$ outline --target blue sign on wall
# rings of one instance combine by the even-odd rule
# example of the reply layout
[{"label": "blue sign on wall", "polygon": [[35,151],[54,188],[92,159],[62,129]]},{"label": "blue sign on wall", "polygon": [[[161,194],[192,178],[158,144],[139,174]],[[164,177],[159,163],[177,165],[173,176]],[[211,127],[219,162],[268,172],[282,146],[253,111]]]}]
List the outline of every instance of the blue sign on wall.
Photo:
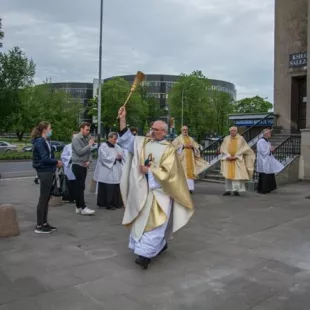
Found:
[{"label": "blue sign on wall", "polygon": [[272,126],[273,124],[273,119],[267,119],[262,121],[256,120],[236,120],[235,123],[236,126],[252,126],[257,123],[259,123],[255,126],[259,127]]}]

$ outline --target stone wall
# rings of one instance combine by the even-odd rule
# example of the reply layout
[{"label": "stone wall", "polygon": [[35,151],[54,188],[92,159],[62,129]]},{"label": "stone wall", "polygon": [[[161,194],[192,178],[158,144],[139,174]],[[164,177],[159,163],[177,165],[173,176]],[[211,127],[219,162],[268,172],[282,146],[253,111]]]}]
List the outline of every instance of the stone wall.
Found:
[{"label": "stone wall", "polygon": [[294,76],[305,75],[306,73],[305,68],[299,68],[293,69],[289,68],[289,54],[303,52],[307,51],[307,30],[308,8],[308,0],[275,0],[275,37],[274,42],[275,46],[274,63],[274,103],[275,113],[279,115],[278,122],[277,124],[285,129],[291,129],[292,124],[291,121],[291,77]]}]

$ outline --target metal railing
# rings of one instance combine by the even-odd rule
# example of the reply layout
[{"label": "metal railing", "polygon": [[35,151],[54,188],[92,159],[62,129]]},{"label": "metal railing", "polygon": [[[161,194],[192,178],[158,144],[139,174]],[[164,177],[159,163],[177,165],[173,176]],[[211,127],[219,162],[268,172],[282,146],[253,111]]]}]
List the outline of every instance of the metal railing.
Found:
[{"label": "metal railing", "polygon": [[[219,138],[219,139],[212,143],[208,146],[202,151],[202,155],[206,161],[208,161],[211,165],[215,162],[220,159],[221,154],[220,153],[220,148],[226,135]],[[274,116],[273,112],[266,115],[266,116],[259,120],[244,132],[242,135],[247,142],[249,142],[252,140],[254,145],[262,135],[262,134],[257,135],[257,130],[253,130],[256,129],[258,125],[259,126],[263,126],[268,124],[267,120],[271,118],[271,116]],[[273,123],[275,124],[276,120],[276,116],[274,119]],[[256,138],[258,138],[254,141],[253,139]],[[253,146],[252,144],[251,147]]]},{"label": "metal railing", "polygon": [[220,148],[226,135],[221,137],[220,138],[212,143],[204,149],[203,149],[201,153],[203,158],[208,162],[212,164],[212,162],[217,160],[220,155]]},{"label": "metal railing", "polygon": [[[285,166],[287,166],[291,161],[293,159],[301,154],[301,136],[299,135],[291,135],[286,139],[278,146],[275,149],[273,153],[274,157],[279,161]],[[258,173],[255,171],[253,175],[253,180],[256,181],[258,180]],[[256,170],[256,160],[255,162],[255,168]]]},{"label": "metal railing", "polygon": [[[257,136],[257,132],[255,129],[259,126],[263,126],[270,127],[272,126],[268,126],[268,121],[266,120],[271,119],[269,118],[275,114],[273,112],[268,114],[267,115],[258,121],[245,131],[242,135],[247,142],[251,141],[251,140]],[[275,124],[276,117],[274,117],[273,125],[275,125],[274,122]]]}]

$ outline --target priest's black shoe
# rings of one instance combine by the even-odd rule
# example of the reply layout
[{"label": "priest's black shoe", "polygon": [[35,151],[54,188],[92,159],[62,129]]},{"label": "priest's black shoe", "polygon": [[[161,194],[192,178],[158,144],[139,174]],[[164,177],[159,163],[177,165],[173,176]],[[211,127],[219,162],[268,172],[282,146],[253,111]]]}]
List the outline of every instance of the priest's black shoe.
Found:
[{"label": "priest's black shoe", "polygon": [[240,196],[239,192],[235,191],[233,192],[234,194],[234,196]]},{"label": "priest's black shoe", "polygon": [[149,258],[141,256],[139,256],[135,261],[136,264],[140,265],[143,269],[147,269],[149,264],[152,261]]},{"label": "priest's black shoe", "polygon": [[225,196],[230,196],[231,194],[231,192],[227,191],[222,195]]}]

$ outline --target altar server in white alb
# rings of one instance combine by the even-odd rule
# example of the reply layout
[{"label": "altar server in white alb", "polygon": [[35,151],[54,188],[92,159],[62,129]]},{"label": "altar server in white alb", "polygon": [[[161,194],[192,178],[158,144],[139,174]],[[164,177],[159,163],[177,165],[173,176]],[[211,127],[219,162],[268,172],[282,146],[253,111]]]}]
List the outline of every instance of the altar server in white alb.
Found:
[{"label": "altar server in white alb", "polygon": [[[63,162],[64,172],[65,175],[67,179],[67,183],[68,189],[67,194],[63,197],[63,201],[67,201],[71,203],[75,203],[76,185],[76,180],[75,176],[72,171],[72,165],[71,161],[72,153],[72,144],[70,143],[65,146],[62,152],[61,157],[61,161]],[[74,137],[76,133],[75,134],[74,132],[72,137]]]},{"label": "altar server in white alb", "polygon": [[272,153],[274,149],[268,139],[271,137],[271,129],[265,129],[263,133],[265,135],[260,139],[257,144],[257,166],[256,170],[259,174],[259,178],[257,190],[260,193],[265,194],[269,193],[277,188],[275,174],[281,171],[285,167],[277,160],[276,160]]},{"label": "altar server in white alb", "polygon": [[167,240],[169,240],[172,234],[186,225],[193,213],[193,204],[189,192],[183,168],[173,145],[165,139],[168,131],[168,127],[166,123],[162,121],[157,121],[152,124],[152,139],[140,136],[133,136],[131,132],[127,129],[126,114],[125,108],[121,108],[119,112],[120,124],[121,131],[118,143],[128,150],[129,154],[124,167],[121,183],[121,191],[125,207],[125,212],[123,220],[123,225],[131,228],[129,247],[131,248],[138,257],[136,261],[143,269],[147,268],[152,258],[157,256],[167,249]]},{"label": "altar server in white alb", "polygon": [[120,183],[122,172],[122,167],[125,161],[125,156],[123,151],[121,147],[116,143],[119,135],[115,132],[111,132],[108,136],[108,140],[104,143],[102,143],[99,149],[99,155],[94,175],[94,180],[98,183],[97,206],[100,207],[106,208],[109,210],[114,210],[123,207],[123,204],[120,191]]}]

